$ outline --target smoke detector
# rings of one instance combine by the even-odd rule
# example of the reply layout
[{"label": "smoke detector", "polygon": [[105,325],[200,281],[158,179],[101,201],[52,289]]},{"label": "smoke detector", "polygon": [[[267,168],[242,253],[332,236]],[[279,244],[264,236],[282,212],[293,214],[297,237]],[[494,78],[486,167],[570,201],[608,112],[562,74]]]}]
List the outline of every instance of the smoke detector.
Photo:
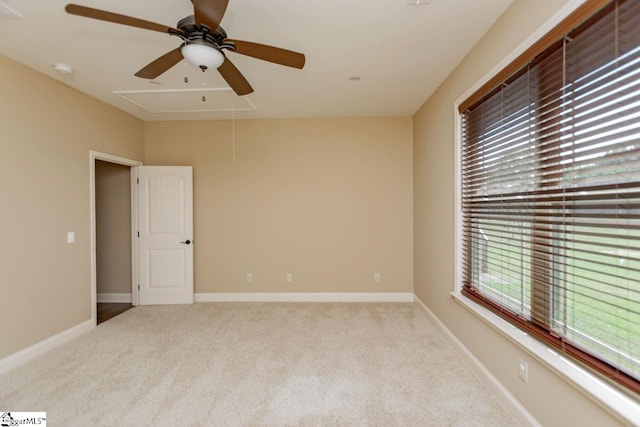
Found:
[{"label": "smoke detector", "polygon": [[23,15],[14,9],[7,5],[2,2],[0,2],[0,18],[21,18],[24,16]]},{"label": "smoke detector", "polygon": [[63,75],[69,75],[73,73],[73,69],[70,65],[59,63],[58,64],[54,64],[53,67],[57,72]]}]

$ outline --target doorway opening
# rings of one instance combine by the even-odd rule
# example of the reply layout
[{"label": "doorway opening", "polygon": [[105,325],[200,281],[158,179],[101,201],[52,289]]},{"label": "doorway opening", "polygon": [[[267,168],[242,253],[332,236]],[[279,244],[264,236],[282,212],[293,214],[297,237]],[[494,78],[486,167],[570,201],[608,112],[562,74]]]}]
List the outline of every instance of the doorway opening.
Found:
[{"label": "doorway opening", "polygon": [[133,285],[137,267],[132,254],[136,253],[136,244],[132,231],[137,225],[135,195],[132,190],[134,175],[132,168],[143,163],[140,162],[90,150],[90,183],[91,262],[91,311],[93,324],[96,325],[117,315],[136,305],[137,299]]},{"label": "doorway opening", "polygon": [[129,166],[109,162],[101,160],[95,160],[95,197],[96,219],[96,283],[97,305],[97,325],[124,312],[132,307],[132,272],[131,235],[131,171]]}]

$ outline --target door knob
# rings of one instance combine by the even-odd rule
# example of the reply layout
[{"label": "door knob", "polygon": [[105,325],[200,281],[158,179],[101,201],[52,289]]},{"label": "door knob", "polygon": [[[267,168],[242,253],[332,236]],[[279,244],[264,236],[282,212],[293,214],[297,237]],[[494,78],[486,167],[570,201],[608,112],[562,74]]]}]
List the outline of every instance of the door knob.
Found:
[{"label": "door knob", "polygon": [[184,244],[188,245],[191,244],[191,240],[187,240],[179,243]]}]

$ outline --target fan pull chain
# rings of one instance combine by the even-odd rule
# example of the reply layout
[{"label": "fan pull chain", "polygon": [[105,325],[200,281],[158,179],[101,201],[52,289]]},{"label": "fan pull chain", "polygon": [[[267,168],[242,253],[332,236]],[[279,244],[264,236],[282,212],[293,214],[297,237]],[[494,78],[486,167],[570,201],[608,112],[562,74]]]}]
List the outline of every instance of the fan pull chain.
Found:
[{"label": "fan pull chain", "polygon": [[185,72],[184,83],[187,84],[188,84],[189,80],[187,76],[188,68],[188,61],[184,60],[184,74]]}]

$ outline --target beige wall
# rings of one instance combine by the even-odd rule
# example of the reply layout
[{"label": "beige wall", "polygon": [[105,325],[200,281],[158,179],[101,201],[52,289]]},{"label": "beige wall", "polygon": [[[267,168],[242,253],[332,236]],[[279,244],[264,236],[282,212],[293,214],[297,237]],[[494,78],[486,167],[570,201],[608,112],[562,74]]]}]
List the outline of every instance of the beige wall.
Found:
[{"label": "beige wall", "polygon": [[[412,292],[412,118],[372,118],[368,119],[245,120],[235,122],[236,160],[233,160],[232,125],[231,121],[191,122],[145,122],[145,155],[147,164],[172,165],[192,165],[194,169],[195,269],[196,293],[225,292]],[[254,281],[250,285],[244,281],[246,272],[254,273]],[[293,273],[294,283],[285,283],[285,273]],[[373,283],[373,272],[380,272],[381,283]]]},{"label": "beige wall", "polygon": [[[90,297],[89,149],[139,160],[143,158],[143,126],[141,121],[0,55],[0,183],[2,242],[0,246],[0,298],[2,309],[0,357],[6,356],[90,319],[91,312]],[[76,231],[76,244],[66,244],[67,231]]]},{"label": "beige wall", "polygon": [[[450,298],[454,278],[454,137],[453,102],[567,1],[563,0],[518,0],[413,118],[332,119],[236,121],[236,161],[233,160],[231,122],[142,122],[0,55],[0,222],[4,236],[0,251],[0,298],[2,310],[0,358],[90,319],[89,222],[89,149],[156,164],[193,165],[195,181],[196,292],[409,292],[414,291],[543,425],[611,425],[615,420],[556,375],[528,357],[530,384],[521,383],[516,374],[517,358],[524,353],[457,304]],[[66,232],[76,231],[76,244],[66,244]],[[246,271],[255,274],[252,285],[244,282]],[[382,283],[373,283],[372,272],[381,272]],[[285,283],[286,272],[294,273],[294,283]]]},{"label": "beige wall", "polygon": [[95,168],[96,206],[96,263],[97,293],[124,293],[131,294],[132,290],[131,275],[131,179],[130,167],[103,161],[96,161]]},{"label": "beige wall", "polygon": [[[567,2],[566,0],[516,0],[489,32],[414,116],[414,143],[415,293],[537,419],[543,426],[616,425],[616,421],[599,407],[555,374],[529,357],[525,353],[455,302],[450,294],[454,287],[454,165],[455,147],[454,102],[468,90]],[[517,376],[517,362],[520,355],[529,361],[529,383],[525,384]]]}]

